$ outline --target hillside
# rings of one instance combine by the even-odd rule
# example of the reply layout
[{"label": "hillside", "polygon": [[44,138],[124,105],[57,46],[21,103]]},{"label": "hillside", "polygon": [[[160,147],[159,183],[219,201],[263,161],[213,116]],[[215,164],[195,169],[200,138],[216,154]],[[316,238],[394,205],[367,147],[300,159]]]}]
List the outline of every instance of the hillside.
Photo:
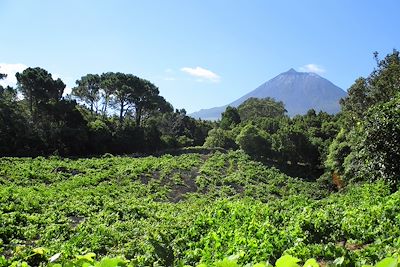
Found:
[{"label": "hillside", "polygon": [[313,109],[317,111],[324,111],[331,114],[337,113],[340,109],[339,100],[346,96],[346,92],[326,79],[314,73],[300,72],[290,69],[289,71],[282,73],[261,85],[252,91],[227,105],[222,106],[209,109],[203,109],[189,115],[195,118],[208,119],[213,120],[218,119],[227,106],[237,107],[246,100],[251,97],[260,98],[271,97],[284,103],[290,117],[299,114],[305,114],[309,109]]},{"label": "hillside", "polygon": [[139,158],[121,157],[108,157],[87,159],[37,158],[0,158],[0,251],[10,259],[27,261],[30,266],[37,266],[56,253],[61,252],[61,261],[88,252],[93,252],[100,256],[124,255],[135,266],[180,266],[201,262],[208,263],[244,251],[239,263],[267,261],[274,262],[285,252],[304,260],[315,256],[322,265],[344,255],[350,266],[359,261],[372,262],[399,249],[396,237],[400,235],[398,217],[400,197],[398,193],[391,194],[389,187],[382,183],[349,187],[346,191],[339,193],[328,192],[323,183],[303,181],[283,174],[276,170],[250,160],[242,151],[224,153],[169,155]]}]

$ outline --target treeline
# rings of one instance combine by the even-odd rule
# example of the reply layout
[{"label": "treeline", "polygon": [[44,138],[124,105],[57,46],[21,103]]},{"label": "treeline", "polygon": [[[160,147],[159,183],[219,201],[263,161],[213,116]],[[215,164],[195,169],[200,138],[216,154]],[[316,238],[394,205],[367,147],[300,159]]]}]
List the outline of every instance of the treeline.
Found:
[{"label": "treeline", "polygon": [[237,108],[228,107],[222,116],[221,120],[215,128],[210,131],[205,143],[207,147],[241,148],[255,159],[275,166],[294,176],[302,176],[329,180],[333,180],[337,187],[341,187],[348,182],[383,179],[388,180],[396,189],[400,175],[400,60],[398,50],[394,51],[381,60],[375,52],[376,67],[368,77],[357,79],[348,91],[348,96],[341,100],[341,112],[336,115],[330,115],[323,112],[317,113],[311,109],[306,115],[290,118],[286,116],[283,103],[269,98],[263,99],[251,98]]},{"label": "treeline", "polygon": [[400,172],[400,65],[399,52],[394,50],[382,60],[375,53],[376,67],[368,77],[357,79],[348,91],[348,96],[341,101],[341,112],[335,115],[309,110],[306,115],[288,117],[283,103],[270,98],[261,99],[251,98],[236,108],[228,107],[218,122],[196,120],[187,116],[185,110],[176,110],[160,95],[157,87],[150,82],[130,74],[119,73],[87,74],[76,81],[76,86],[69,97],[63,97],[65,85],[60,79],[54,80],[51,74],[40,68],[29,68],[16,75],[18,83],[16,88],[0,88],[0,156],[26,156],[58,154],[63,156],[78,155],[97,155],[107,153],[119,154],[140,152],[149,153],[166,149],[203,145],[209,148],[241,149],[258,161],[277,167],[293,176],[334,180],[339,188],[348,181],[386,179],[396,186]]},{"label": "treeline", "polygon": [[[58,154],[64,156],[77,156],[110,153],[122,154],[139,152],[148,153],[164,149],[177,148],[185,146],[194,146],[203,144],[208,132],[212,127],[212,123],[191,118],[187,116],[185,110],[173,110],[173,106],[161,96],[157,87],[150,82],[130,74],[108,72],[100,75],[94,74],[89,74],[76,81],[76,87],[72,89],[72,94],[63,98],[63,93],[66,86],[61,79],[54,80],[51,74],[45,70],[38,68],[28,68],[21,73],[15,74],[18,82],[16,88],[9,87],[5,88],[0,86],[0,156],[29,156]],[[6,77],[3,73],[0,78]]]}]

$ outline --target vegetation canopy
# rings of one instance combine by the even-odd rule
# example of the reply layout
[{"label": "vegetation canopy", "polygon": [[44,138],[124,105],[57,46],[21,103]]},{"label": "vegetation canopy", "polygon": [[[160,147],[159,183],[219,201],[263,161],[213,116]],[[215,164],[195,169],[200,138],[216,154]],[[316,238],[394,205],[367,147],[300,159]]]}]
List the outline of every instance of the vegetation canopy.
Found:
[{"label": "vegetation canopy", "polygon": [[350,87],[348,96],[341,100],[342,111],[334,115],[312,109],[303,115],[287,116],[284,104],[271,98],[250,98],[236,108],[227,107],[220,121],[202,121],[189,117],[184,109],[175,109],[161,96],[156,84],[135,75],[117,72],[84,75],[77,81],[71,95],[63,96],[65,84],[42,68],[28,68],[17,75],[17,87],[0,87],[0,226],[0,266],[106,266],[210,266],[223,267],[246,266],[265,267],[328,266],[373,266],[384,267],[399,266],[400,238],[400,166],[400,65],[399,52],[395,50],[382,59],[375,55],[377,66],[368,77],[361,77]]}]

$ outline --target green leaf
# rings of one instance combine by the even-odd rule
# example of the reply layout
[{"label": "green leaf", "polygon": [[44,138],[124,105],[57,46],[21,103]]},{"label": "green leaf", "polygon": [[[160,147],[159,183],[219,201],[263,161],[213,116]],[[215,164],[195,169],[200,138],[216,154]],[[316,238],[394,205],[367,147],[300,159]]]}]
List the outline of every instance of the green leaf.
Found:
[{"label": "green leaf", "polygon": [[308,259],[303,266],[304,267],[319,267],[319,265],[315,259],[313,258],[309,259]]},{"label": "green leaf", "polygon": [[200,263],[202,264],[199,264],[195,267],[206,267],[208,266],[204,263]]},{"label": "green leaf", "polygon": [[215,266],[218,267],[239,267],[238,263],[237,265],[237,260],[233,260],[226,258],[221,261],[215,263]]},{"label": "green leaf", "polygon": [[0,266],[7,266],[7,261],[4,255],[0,257]]},{"label": "green leaf", "polygon": [[75,265],[71,262],[66,262],[68,263],[64,263],[63,267],[76,267],[76,265]]},{"label": "green leaf", "polygon": [[389,257],[387,258],[386,258],[382,260],[375,265],[377,267],[397,267],[398,263],[396,258],[393,258]]},{"label": "green leaf", "polygon": [[107,257],[102,259],[99,265],[96,264],[96,266],[101,267],[110,267],[125,266],[127,262],[120,258],[107,258]]},{"label": "green leaf", "polygon": [[234,254],[232,255],[227,258],[229,260],[236,261],[240,258],[244,256],[246,254],[242,251],[238,252],[240,253]]},{"label": "green leaf", "polygon": [[276,267],[297,267],[300,265],[296,264],[300,261],[299,259],[289,255],[285,255],[281,257],[276,261]]},{"label": "green leaf", "polygon": [[90,262],[94,262],[94,259],[93,258],[97,255],[94,253],[88,253],[82,256],[77,256],[77,259],[80,260],[84,260]]},{"label": "green leaf", "polygon": [[32,250],[34,253],[42,255],[45,254],[46,250],[45,248],[41,247],[37,248],[35,248]]}]

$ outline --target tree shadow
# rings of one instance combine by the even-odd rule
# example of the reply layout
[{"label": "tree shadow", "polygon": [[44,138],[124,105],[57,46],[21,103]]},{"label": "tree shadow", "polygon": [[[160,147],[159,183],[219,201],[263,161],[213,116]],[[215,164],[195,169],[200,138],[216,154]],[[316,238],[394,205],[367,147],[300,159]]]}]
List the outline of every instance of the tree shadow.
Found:
[{"label": "tree shadow", "polygon": [[266,161],[268,162],[263,162],[265,165],[276,168],[288,176],[301,178],[302,180],[309,181],[314,181],[316,180],[324,173],[324,169],[316,166],[313,166],[309,164],[293,163],[293,164],[289,162],[282,162]]}]

